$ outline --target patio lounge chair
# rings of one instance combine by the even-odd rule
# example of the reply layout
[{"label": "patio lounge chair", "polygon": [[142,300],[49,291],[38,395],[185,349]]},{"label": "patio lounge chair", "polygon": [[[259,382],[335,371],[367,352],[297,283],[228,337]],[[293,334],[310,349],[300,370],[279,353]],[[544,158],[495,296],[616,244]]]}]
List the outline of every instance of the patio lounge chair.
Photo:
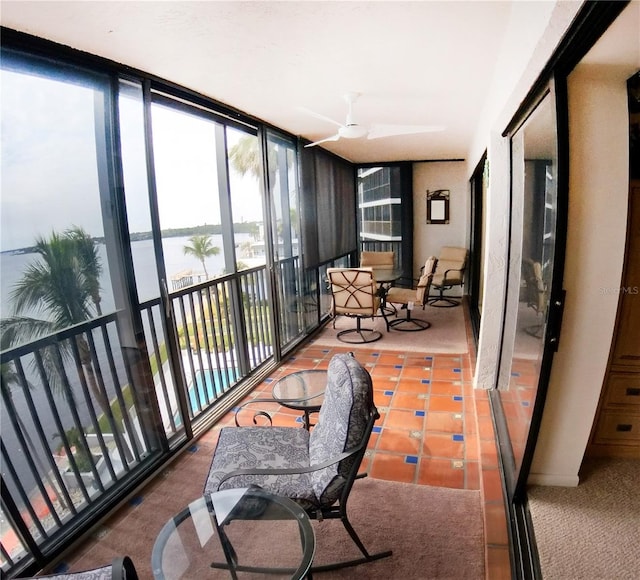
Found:
[{"label": "patio lounge chair", "polygon": [[272,493],[288,497],[299,503],[312,519],[324,519],[339,518],[362,554],[362,558],[314,567],[311,572],[352,566],[390,556],[391,550],[370,555],[349,521],[347,514],[347,501],[354,482],[359,478],[358,472],[374,423],[379,416],[373,401],[373,389],[370,375],[351,354],[337,354],[330,361],[327,376],[327,385],[317,424],[310,431],[295,427],[246,426],[222,428],[204,489],[205,495],[221,489],[257,485]]},{"label": "patio lounge chair", "polygon": [[370,268],[328,268],[327,273],[332,294],[332,312],[334,328],[336,318],[340,315],[356,319],[356,328],[342,330],[337,333],[337,339],[352,344],[367,343],[377,341],[382,337],[382,333],[374,329],[361,327],[362,318],[372,318],[376,316],[381,304],[380,293],[376,282],[375,275]]},{"label": "patio lounge chair", "polygon": [[406,311],[406,317],[402,318],[398,318],[388,321],[388,327],[403,331],[419,331],[428,329],[431,325],[428,321],[412,318],[411,313],[414,306],[419,304],[424,311],[428,298],[431,282],[437,261],[435,257],[431,256],[426,261],[421,271],[421,275],[416,287],[412,289],[396,287],[391,287],[386,294],[386,302],[402,304],[402,308]]}]

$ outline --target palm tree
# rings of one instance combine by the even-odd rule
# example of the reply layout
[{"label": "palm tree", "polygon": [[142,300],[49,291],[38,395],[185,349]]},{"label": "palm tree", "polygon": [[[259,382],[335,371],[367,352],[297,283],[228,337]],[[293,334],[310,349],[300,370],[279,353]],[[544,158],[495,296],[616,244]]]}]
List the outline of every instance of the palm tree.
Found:
[{"label": "palm tree", "polygon": [[[102,267],[92,238],[81,228],[75,226],[60,234],[53,231],[49,239],[41,237],[36,239],[35,252],[38,256],[36,260],[28,265],[22,277],[15,285],[11,295],[15,315],[2,321],[3,342],[8,339],[12,345],[24,343],[69,327],[101,314],[99,277]],[[106,391],[98,384],[92,362],[90,348],[84,336],[79,335],[74,338],[79,357],[73,357],[79,376],[83,374],[96,401],[107,416],[111,415],[110,403]],[[47,346],[41,354],[52,389],[59,390],[62,371],[56,349]],[[62,343],[62,357],[71,357],[71,344]],[[4,368],[3,379],[12,380],[12,368]],[[34,318],[26,313],[36,313],[42,318]]]},{"label": "palm tree", "polygon": [[77,226],[74,226],[65,232],[66,236],[75,242],[76,252],[84,278],[85,287],[94,304],[98,316],[102,315],[101,307],[100,282],[100,277],[102,273],[102,267],[95,242],[83,229]]},{"label": "palm tree", "polygon": [[218,255],[220,250],[218,246],[213,246],[211,236],[207,234],[190,236],[189,240],[190,244],[183,247],[183,251],[185,255],[192,255],[200,261],[204,270],[205,276],[207,279],[209,278],[205,263],[205,259],[208,257]]}]

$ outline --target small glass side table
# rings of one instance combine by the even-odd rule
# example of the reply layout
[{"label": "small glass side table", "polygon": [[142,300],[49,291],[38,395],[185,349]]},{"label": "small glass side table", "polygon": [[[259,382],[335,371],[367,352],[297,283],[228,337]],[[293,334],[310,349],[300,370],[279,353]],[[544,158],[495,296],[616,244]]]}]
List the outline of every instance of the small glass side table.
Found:
[{"label": "small glass side table", "polygon": [[287,375],[281,378],[273,385],[272,394],[274,400],[283,406],[292,409],[303,411],[303,424],[308,431],[311,426],[310,420],[310,414],[319,411],[323,401],[327,380],[327,370],[302,370]]}]

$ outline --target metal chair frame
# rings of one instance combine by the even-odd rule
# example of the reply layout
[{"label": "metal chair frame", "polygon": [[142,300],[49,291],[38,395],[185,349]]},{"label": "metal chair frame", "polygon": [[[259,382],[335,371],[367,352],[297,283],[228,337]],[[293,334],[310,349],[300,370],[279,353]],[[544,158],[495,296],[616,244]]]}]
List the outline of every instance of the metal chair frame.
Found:
[{"label": "metal chair frame", "polygon": [[[362,328],[362,318],[375,318],[381,303],[379,290],[372,270],[365,268],[328,268],[327,273],[333,297],[332,306],[333,328],[335,328],[335,321],[338,315],[356,319],[356,328],[342,330],[337,333],[337,339],[350,344],[361,344],[374,342],[382,338],[382,333],[371,328]],[[381,309],[381,313],[387,324],[385,312]],[[352,335],[356,337],[353,341],[348,339]]]}]

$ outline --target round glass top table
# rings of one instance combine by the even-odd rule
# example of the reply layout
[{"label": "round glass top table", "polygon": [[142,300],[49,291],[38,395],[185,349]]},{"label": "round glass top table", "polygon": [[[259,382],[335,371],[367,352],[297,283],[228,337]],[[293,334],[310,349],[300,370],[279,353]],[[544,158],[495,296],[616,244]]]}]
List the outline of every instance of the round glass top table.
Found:
[{"label": "round glass top table", "polygon": [[275,401],[288,408],[303,411],[304,427],[308,430],[310,426],[310,413],[319,411],[323,401],[327,382],[327,370],[302,370],[286,375],[274,383],[272,390],[272,396]]},{"label": "round glass top table", "polygon": [[402,277],[402,270],[393,268],[372,267],[371,269],[373,272],[376,282],[386,284],[394,282]]},{"label": "round glass top table", "polygon": [[226,578],[274,578],[303,579],[309,571],[315,551],[315,536],[308,516],[298,504],[287,498],[274,495],[258,487],[227,489],[197,499],[165,524],[154,543],[151,560],[154,580],[198,580]]}]

